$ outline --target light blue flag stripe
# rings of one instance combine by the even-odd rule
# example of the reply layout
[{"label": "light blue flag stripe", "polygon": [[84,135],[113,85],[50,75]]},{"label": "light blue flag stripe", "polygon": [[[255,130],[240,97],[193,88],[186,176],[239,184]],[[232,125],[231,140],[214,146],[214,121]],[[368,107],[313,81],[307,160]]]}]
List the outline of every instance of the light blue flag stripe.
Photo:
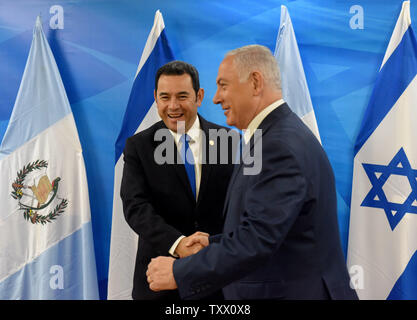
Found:
[{"label": "light blue flag stripe", "polygon": [[136,77],[131,91],[122,126],[119,136],[116,142],[116,155],[115,162],[116,164],[124,148],[126,139],[133,135],[148,112],[154,101],[153,90],[150,90],[150,87],[154,87],[155,75],[158,69],[163,65],[175,59],[164,30],[162,30],[153,50],[145,63]]},{"label": "light blue flag stripe", "polygon": [[[90,221],[75,232],[42,253],[41,255],[7,278],[0,283],[0,300],[11,299],[51,299],[58,300],[77,299],[81,297],[84,299],[98,299],[98,290],[92,233]],[[60,275],[63,275],[63,282],[60,282]],[[83,247],[83,251],[78,249]],[[62,284],[63,288],[58,287]]]},{"label": "light blue flag stripe", "polygon": [[287,102],[292,111],[298,115],[321,143],[321,140],[309,91],[299,50],[290,15],[286,7],[282,4],[281,9],[281,14],[280,25],[277,37],[276,46],[274,54],[279,66],[281,78],[281,83],[283,99]]},{"label": "light blue flag stripe", "polygon": [[[36,22],[33,34],[33,40],[19,90],[10,120],[0,148],[0,159],[11,153],[19,147],[67,115],[72,112],[68,100],[55,60],[43,31],[39,17]],[[39,83],[42,83],[42,92],[38,91]],[[36,122],[36,126],[32,125]]]},{"label": "light blue flag stripe", "polygon": [[285,6],[281,6],[281,14],[280,25],[277,37],[275,51],[274,55],[279,63],[282,82],[283,99],[288,103],[294,113],[295,112],[301,118],[305,115],[313,110],[312,104],[299,51],[291,19],[288,11]]},{"label": "light blue flag stripe", "polygon": [[411,25],[407,30],[398,46],[392,54],[378,74],[373,92],[368,106],[365,112],[360,130],[356,142],[354,151],[356,155],[363,145],[395,104],[398,99],[406,89],[417,73],[417,43]]}]

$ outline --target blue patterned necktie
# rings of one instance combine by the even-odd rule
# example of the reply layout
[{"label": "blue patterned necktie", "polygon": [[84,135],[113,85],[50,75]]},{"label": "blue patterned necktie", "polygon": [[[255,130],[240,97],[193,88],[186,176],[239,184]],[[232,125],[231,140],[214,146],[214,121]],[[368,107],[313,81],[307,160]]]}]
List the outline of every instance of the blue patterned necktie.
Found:
[{"label": "blue patterned necktie", "polygon": [[181,145],[181,156],[183,157],[184,163],[185,168],[187,173],[191,188],[195,198],[196,196],[196,188],[195,171],[194,162],[195,164],[194,158],[192,152],[189,147],[189,143],[190,137],[186,134],[185,134],[181,136],[182,147]]}]

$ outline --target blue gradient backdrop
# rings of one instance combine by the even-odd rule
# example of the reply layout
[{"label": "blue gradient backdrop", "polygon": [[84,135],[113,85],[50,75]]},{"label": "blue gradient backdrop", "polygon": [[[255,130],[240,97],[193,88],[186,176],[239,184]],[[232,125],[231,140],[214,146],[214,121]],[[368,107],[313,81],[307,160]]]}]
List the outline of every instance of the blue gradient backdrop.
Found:
[{"label": "blue gradient backdrop", "polygon": [[[402,4],[402,0],[364,0],[352,1],[330,0],[302,1],[242,0],[238,1],[208,0],[145,1],[141,0],[17,0],[1,0],[0,5],[0,140],[6,130],[30,48],[33,27],[37,15],[41,14],[45,31],[56,59],[70,101],[83,149],[88,178],[96,256],[101,298],[105,299],[107,292],[107,281],[113,190],[114,144],[119,132],[140,56],[153,23],[155,11],[160,9],[164,17],[167,35],[176,57],[194,64],[199,70],[206,97],[199,111],[206,119],[225,125],[225,118],[219,106],[214,105],[211,100],[216,90],[215,80],[218,66],[227,50],[256,42],[274,50],[279,23],[281,3],[288,7],[296,34],[323,145],[334,169],[337,183],[339,224],[345,256],[347,251],[347,244],[352,175],[353,147],[364,110],[367,105],[376,76]],[[49,9],[56,4],[63,7],[64,29],[51,29],[49,23],[55,16]],[[363,29],[351,29],[350,20],[356,15],[349,10],[354,4],[363,7]],[[411,3],[412,21],[417,20],[416,7]]]}]

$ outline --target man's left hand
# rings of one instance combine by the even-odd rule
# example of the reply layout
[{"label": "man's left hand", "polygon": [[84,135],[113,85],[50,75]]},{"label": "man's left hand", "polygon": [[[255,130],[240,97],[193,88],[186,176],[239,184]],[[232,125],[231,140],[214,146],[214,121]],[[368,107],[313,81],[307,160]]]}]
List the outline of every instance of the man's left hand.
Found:
[{"label": "man's left hand", "polygon": [[155,292],[165,290],[173,290],[177,288],[177,285],[173,273],[173,264],[175,259],[170,257],[160,256],[152,259],[148,266],[146,274],[150,289]]}]

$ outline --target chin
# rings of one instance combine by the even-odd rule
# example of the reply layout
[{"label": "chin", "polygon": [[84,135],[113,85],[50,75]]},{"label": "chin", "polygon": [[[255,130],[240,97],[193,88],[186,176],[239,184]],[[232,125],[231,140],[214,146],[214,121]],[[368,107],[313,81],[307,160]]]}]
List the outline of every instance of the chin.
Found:
[{"label": "chin", "polygon": [[183,127],[185,125],[180,123],[182,122],[185,123],[185,121],[183,120],[173,120],[169,119],[168,121],[169,125],[168,128],[173,131],[175,132],[179,131],[176,129],[180,129],[180,131]]},{"label": "chin", "polygon": [[226,120],[227,125],[231,126],[235,126],[235,123],[233,122],[234,121],[228,118]]}]

